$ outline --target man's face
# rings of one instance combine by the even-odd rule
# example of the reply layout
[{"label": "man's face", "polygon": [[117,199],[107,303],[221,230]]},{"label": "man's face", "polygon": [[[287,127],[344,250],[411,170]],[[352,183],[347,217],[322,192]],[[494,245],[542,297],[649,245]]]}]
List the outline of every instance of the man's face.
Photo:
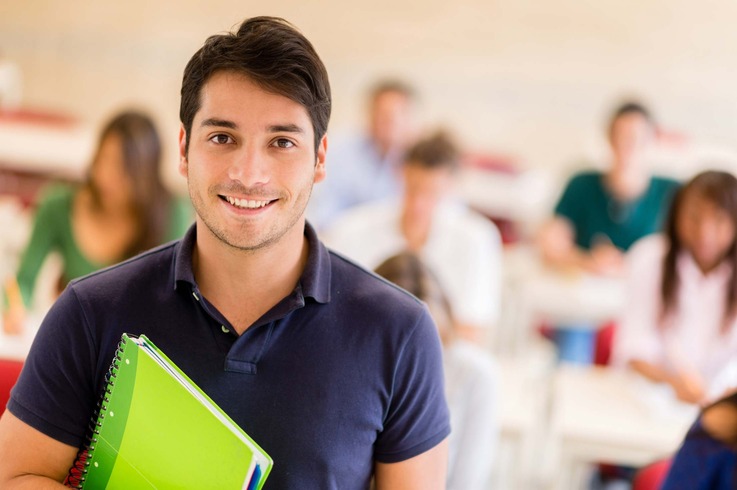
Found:
[{"label": "man's face", "polygon": [[[306,108],[287,97],[267,92],[244,75],[236,72],[223,71],[214,73],[202,88],[200,109],[195,115],[189,136],[180,130],[180,173],[187,177],[190,196],[198,216],[199,226],[203,224],[221,242],[240,250],[257,250],[276,243],[288,232],[303,234],[304,212],[314,183],[322,180],[325,175],[324,165],[327,142],[324,136],[315,153],[313,128]],[[185,154],[186,137],[189,137],[189,151]]]},{"label": "man's face", "polygon": [[611,127],[610,140],[610,145],[618,163],[625,164],[635,160],[639,156],[650,147],[654,139],[654,130],[648,120],[640,114],[636,113],[628,113],[616,119]]},{"label": "man's face", "polygon": [[436,207],[449,192],[453,183],[453,175],[450,169],[444,168],[429,169],[410,162],[403,167],[404,187],[404,215],[413,221],[426,223],[431,220]]},{"label": "man's face", "polygon": [[412,101],[403,93],[392,91],[382,93],[376,97],[371,108],[370,121],[370,127],[373,139],[382,152],[404,148],[413,136],[414,126],[412,111]]}]

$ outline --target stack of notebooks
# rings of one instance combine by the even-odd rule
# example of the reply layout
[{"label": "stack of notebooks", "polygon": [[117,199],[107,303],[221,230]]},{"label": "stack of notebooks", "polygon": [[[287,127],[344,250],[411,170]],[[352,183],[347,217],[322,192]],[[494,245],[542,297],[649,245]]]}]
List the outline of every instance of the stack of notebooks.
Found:
[{"label": "stack of notebooks", "polygon": [[134,338],[124,334],[110,368],[107,386],[94,420],[88,445],[81,452],[66,482],[73,487],[87,489],[202,489],[207,488],[249,490],[260,490],[273,465],[272,459],[166,356],[144,336]]}]

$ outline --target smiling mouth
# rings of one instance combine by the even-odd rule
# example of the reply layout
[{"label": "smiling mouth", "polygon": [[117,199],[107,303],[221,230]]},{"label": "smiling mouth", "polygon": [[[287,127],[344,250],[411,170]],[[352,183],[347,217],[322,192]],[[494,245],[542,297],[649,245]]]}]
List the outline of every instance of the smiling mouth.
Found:
[{"label": "smiling mouth", "polygon": [[242,209],[257,209],[262,208],[272,203],[275,200],[257,200],[241,199],[229,196],[219,196],[224,200],[235,207]]}]

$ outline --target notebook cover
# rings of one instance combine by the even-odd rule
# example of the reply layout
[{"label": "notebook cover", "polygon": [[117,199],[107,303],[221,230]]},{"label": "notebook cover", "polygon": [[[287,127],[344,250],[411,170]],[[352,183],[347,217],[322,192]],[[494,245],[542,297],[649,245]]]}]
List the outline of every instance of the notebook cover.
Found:
[{"label": "notebook cover", "polygon": [[[118,489],[141,488],[172,489],[178,488],[261,489],[272,465],[271,459],[179,369],[144,336],[137,340],[124,335],[120,357],[114,370],[108,392],[102,403],[98,432],[92,438],[84,488],[99,488]],[[166,368],[153,359],[157,355]],[[172,375],[173,371],[180,376],[181,381]],[[256,472],[257,459],[260,466]]]}]

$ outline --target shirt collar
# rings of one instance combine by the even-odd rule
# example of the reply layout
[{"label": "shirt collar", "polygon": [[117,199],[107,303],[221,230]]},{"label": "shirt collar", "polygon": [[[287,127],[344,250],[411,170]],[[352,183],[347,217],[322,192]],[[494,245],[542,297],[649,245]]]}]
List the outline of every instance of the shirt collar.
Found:
[{"label": "shirt collar", "polygon": [[691,281],[696,282],[707,280],[724,282],[728,281],[731,274],[731,266],[728,261],[724,261],[707,274],[704,274],[690,253],[683,249],[678,255],[677,262],[677,266],[680,274],[689,277]]},{"label": "shirt collar", "polygon": [[[299,282],[298,288],[301,287],[302,293],[305,298],[311,298],[320,303],[328,303],[330,299],[330,292],[331,270],[330,255],[327,249],[318,238],[314,228],[306,221],[304,234],[307,240],[309,251],[306,265]],[[196,239],[196,225],[192,225],[179,243],[174,260],[174,288],[176,289],[180,282],[184,282],[196,287],[192,264],[193,252]]]}]

